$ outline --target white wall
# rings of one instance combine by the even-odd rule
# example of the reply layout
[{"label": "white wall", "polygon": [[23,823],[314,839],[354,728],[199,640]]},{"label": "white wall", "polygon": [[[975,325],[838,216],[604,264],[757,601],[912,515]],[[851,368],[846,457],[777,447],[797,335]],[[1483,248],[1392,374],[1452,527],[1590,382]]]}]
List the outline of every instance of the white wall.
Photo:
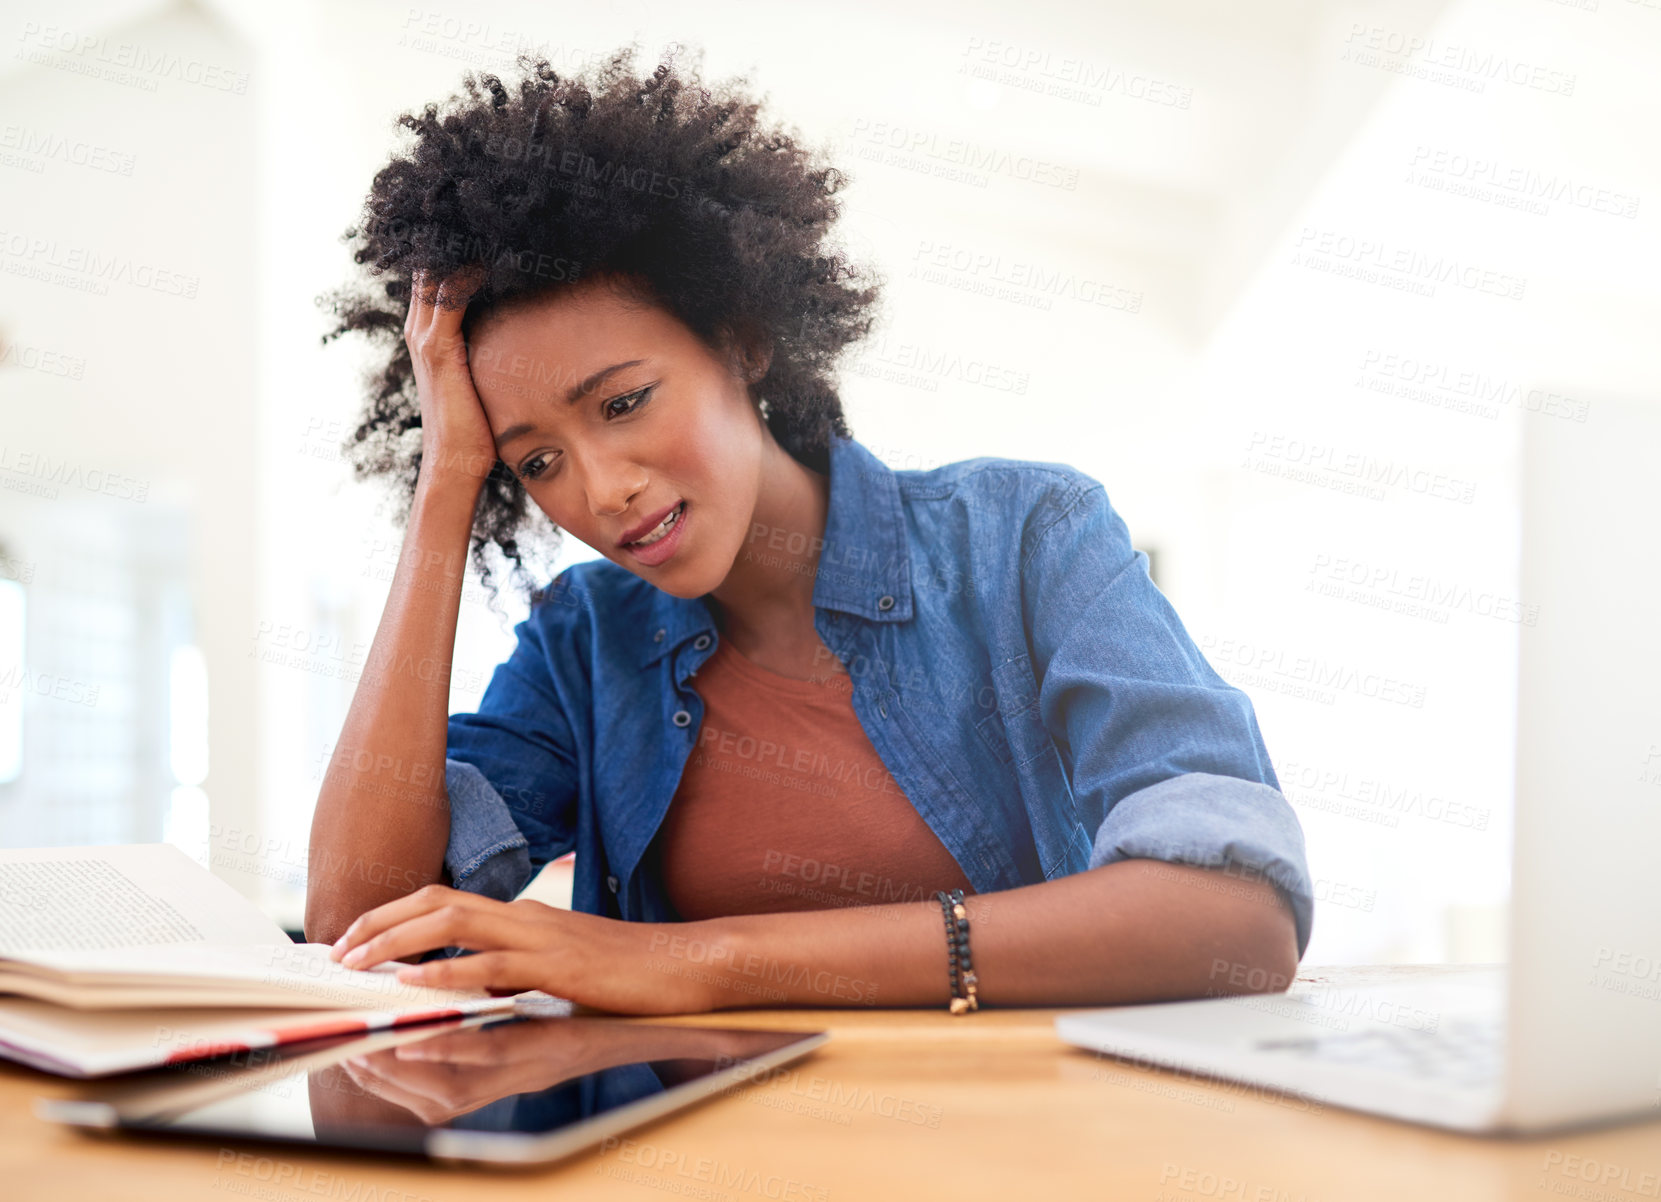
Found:
[{"label": "white wall", "polygon": [[[573,68],[638,35],[646,64],[671,40],[704,47],[706,78],[746,72],[773,112],[849,171],[844,239],[889,277],[882,329],[849,365],[844,390],[855,434],[899,468],[987,453],[1069,461],[1103,479],[1139,545],[1159,550],[1160,583],[1221,672],[1251,693],[1324,892],[1308,962],[1496,959],[1507,883],[1514,625],[1474,611],[1479,596],[1515,597],[1515,447],[1522,423],[1577,426],[1509,403],[1486,415],[1447,407],[1460,372],[1574,399],[1603,389],[1654,396],[1657,87],[1645,72],[1661,50],[1661,10],[1629,0],[1601,0],[1595,10],[1546,0],[1303,0],[837,6],[835,10],[647,2],[559,11],[509,0],[439,9],[397,3],[125,5],[155,13],[127,33],[249,71],[245,97],[167,81],[153,94],[12,60],[0,72],[5,118],[84,132],[137,155],[131,179],[51,164],[42,176],[7,168],[3,226],[43,226],[201,274],[202,298],[89,297],[0,279],[0,329],[87,357],[86,382],[5,370],[9,438],[121,463],[193,508],[196,600],[212,674],[214,864],[287,922],[297,921],[309,811],[385,595],[397,538],[336,456],[358,408],[357,351],[317,346],[325,323],[312,298],[350,273],[340,236],[395,143],[394,115],[451,92],[467,67],[506,67],[520,44]],[[1377,499],[1340,492],[1341,471],[1289,480],[1292,448],[1315,444],[1471,484],[1469,504],[1391,486]],[[1411,264],[1446,256],[1527,285],[1517,300],[1445,283],[1431,297],[1339,275],[1350,241]],[[1446,613],[1415,617],[1379,608],[1400,594],[1332,598],[1306,588],[1340,563],[1464,590]],[[470,708],[511,639],[473,587],[463,607],[451,709]],[[951,140],[1055,163],[1078,182],[1062,190],[995,169],[968,183],[949,178]],[[1590,187],[1537,213],[1462,194],[1474,159],[1500,164],[1502,198],[1552,176]],[[1630,218],[1579,203],[1601,190],[1640,201]],[[1483,75],[1497,60],[1542,69],[1533,86]],[[1443,383],[1403,380],[1402,361],[1446,365]],[[1345,682],[1314,699],[1297,692],[1310,670]],[[1081,65],[1092,82],[1072,96],[1048,91]],[[1367,695],[1388,677],[1423,706]],[[972,363],[1019,387],[990,387],[963,377]],[[1011,283],[1035,268],[1062,286]]]},{"label": "white wall", "polygon": [[[1661,107],[1651,73],[1661,41],[1661,13],[1625,2],[1586,9],[1473,1],[1454,6],[1418,52],[1379,59],[1415,70],[1430,54],[1471,65],[1440,80],[1390,74],[1398,79],[1313,192],[1267,244],[1263,265],[1206,351],[1192,393],[1190,453],[1209,468],[1211,511],[1196,513],[1185,547],[1212,530],[1212,588],[1184,606],[1191,629],[1217,640],[1213,663],[1252,693],[1284,786],[1304,822],[1315,871],[1336,903],[1318,913],[1312,961],[1494,959],[1502,952],[1498,907],[1508,896],[1516,640],[1520,620],[1546,620],[1517,589],[1517,450],[1524,425],[1553,438],[1580,438],[1597,419],[1596,394],[1661,398],[1661,371],[1651,350],[1661,311],[1653,281],[1661,264],[1656,222],[1661,166],[1650,141]],[[1393,485],[1378,500],[1342,492],[1345,454],[1469,482],[1469,503]],[[1382,29],[1386,46],[1403,27],[1386,17],[1362,27],[1334,19],[1320,45],[1336,90],[1387,70],[1342,57]],[[1493,274],[1437,284],[1431,297],[1393,287],[1442,261]],[[1485,76],[1488,55],[1542,70],[1533,86]],[[1341,686],[1300,697],[1306,665],[1337,674]],[[1366,695],[1368,677],[1397,681],[1397,701]],[[1446,597],[1415,613],[1427,590]]]},{"label": "white wall", "polygon": [[[0,540],[31,577],[30,680],[42,672],[85,682],[92,704],[48,694],[32,696],[24,776],[0,790],[0,829],[9,845],[161,839],[166,808],[165,661],[147,641],[162,637],[162,617],[153,609],[175,576],[189,588],[197,640],[209,661],[213,704],[208,791],[217,821],[252,823],[259,784],[258,697],[247,645],[258,597],[261,452],[255,434],[259,300],[254,213],[258,172],[253,99],[212,85],[249,70],[249,52],[221,26],[188,9],[149,14],[111,24],[76,24],[73,5],[59,10],[7,14],[8,62],[0,81],[0,231],[0,323],[4,461],[0,466]],[[138,47],[158,65],[147,72],[117,65]],[[64,52],[48,25],[75,31]],[[183,518],[185,542],[170,538],[175,515]]]}]

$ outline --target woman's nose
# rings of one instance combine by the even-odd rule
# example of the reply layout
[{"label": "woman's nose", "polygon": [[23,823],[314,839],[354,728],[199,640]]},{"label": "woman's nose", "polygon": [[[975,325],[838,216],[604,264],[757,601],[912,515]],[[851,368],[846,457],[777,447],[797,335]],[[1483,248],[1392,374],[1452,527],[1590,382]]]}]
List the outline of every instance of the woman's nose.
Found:
[{"label": "woman's nose", "polygon": [[632,467],[598,465],[585,476],[585,487],[591,512],[598,517],[615,517],[627,511],[631,503],[645,488],[645,475]]}]

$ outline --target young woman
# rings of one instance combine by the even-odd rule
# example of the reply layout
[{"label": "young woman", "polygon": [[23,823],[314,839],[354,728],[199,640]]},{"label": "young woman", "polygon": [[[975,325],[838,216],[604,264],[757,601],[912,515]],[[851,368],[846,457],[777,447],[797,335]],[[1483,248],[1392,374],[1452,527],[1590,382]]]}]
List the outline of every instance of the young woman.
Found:
[{"label": "young woman", "polygon": [[[833,384],[835,355],[868,331],[878,288],[826,245],[843,178],[757,119],[758,106],[736,90],[682,81],[671,59],[640,80],[625,49],[591,79],[566,79],[530,59],[516,91],[485,75],[448,103],[402,119],[416,140],[377,175],[355,242],[378,287],[336,296],[337,329],[381,339],[387,354],[354,448],[359,474],[398,477],[406,539],[384,615],[315,810],[306,927],[352,966],[408,959],[400,975],[434,985],[547,992],[611,1011],[653,1015],[755,1005],[1112,1004],[1286,988],[1309,941],[1313,901],[1300,826],[1276,781],[1249,699],[1214,673],[1157,587],[1099,481],[1063,464],[980,457],[928,471],[892,471],[850,435]],[[468,544],[488,586],[487,545],[524,568],[517,538],[551,523],[601,553],[531,594],[532,609],[474,713],[447,715],[448,677]],[[545,862],[575,850],[573,910],[513,899]]]}]

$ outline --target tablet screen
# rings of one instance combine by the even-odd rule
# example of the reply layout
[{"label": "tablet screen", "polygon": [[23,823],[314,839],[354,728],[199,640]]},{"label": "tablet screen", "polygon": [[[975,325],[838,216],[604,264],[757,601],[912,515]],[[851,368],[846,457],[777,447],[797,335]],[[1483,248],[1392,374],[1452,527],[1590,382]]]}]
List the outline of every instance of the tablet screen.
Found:
[{"label": "tablet screen", "polygon": [[226,1056],[145,1074],[90,1090],[76,1102],[39,1104],[43,1116],[85,1125],[193,1135],[228,1136],[436,1156],[441,1159],[542,1163],[598,1143],[615,1133],[706,1097],[745,1087],[779,1065],[807,1053],[828,1038],[823,1032],[746,1030],[645,1024],[604,1018],[487,1015]]}]

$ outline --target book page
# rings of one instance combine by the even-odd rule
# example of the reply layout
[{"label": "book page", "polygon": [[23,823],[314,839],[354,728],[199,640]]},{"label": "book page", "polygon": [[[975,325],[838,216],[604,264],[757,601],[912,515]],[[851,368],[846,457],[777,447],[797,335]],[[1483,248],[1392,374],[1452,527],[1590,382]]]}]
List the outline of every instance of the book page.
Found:
[{"label": "book page", "polygon": [[[487,990],[453,990],[410,984],[397,980],[397,962],[386,962],[369,969],[352,969],[329,959],[330,944],[286,942],[283,946],[190,944],[88,951],[74,950],[35,951],[0,966],[0,989],[55,999],[77,1008],[130,1007],[134,990],[145,990],[150,1003],[179,1006],[221,1004],[291,1005],[296,1007],[403,1009],[447,1006],[458,1001],[490,997]],[[237,1001],[223,1003],[226,994],[238,994]]]},{"label": "book page", "polygon": [[234,889],[170,843],[0,850],[0,955],[16,955],[36,951],[85,951],[179,944],[292,944],[280,927]]}]

